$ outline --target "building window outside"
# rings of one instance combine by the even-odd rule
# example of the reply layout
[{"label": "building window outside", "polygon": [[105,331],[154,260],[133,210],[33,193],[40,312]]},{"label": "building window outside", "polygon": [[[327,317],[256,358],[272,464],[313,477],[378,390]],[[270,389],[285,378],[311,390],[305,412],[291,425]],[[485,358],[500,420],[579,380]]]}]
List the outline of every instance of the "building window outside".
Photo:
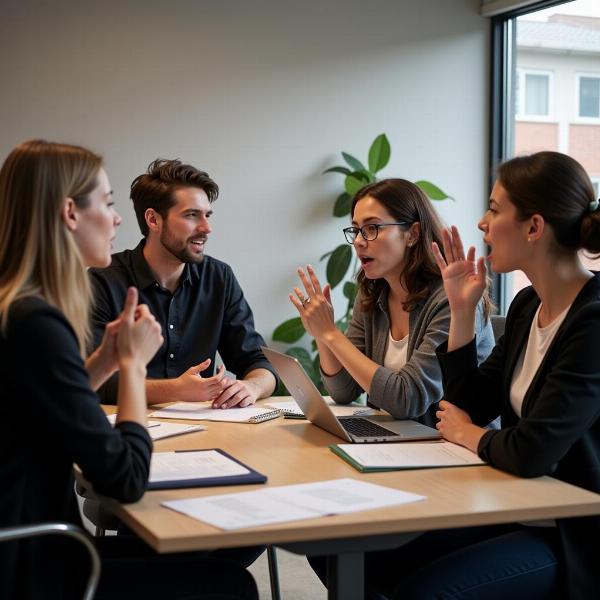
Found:
[{"label": "building window outside", "polygon": [[516,114],[517,118],[527,119],[531,117],[538,118],[551,116],[551,111],[550,107],[551,101],[552,73],[548,72],[522,69],[517,69],[516,88]]},{"label": "building window outside", "polygon": [[600,119],[600,74],[594,75],[580,74],[577,79],[578,81],[578,117],[583,118]]}]

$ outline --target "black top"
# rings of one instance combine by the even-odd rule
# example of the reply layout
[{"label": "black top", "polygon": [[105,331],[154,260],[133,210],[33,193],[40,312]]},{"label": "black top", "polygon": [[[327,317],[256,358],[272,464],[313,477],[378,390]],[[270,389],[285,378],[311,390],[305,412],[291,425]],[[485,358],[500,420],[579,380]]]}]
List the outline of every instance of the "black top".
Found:
[{"label": "black top", "polygon": [[[515,366],[527,342],[531,324],[540,301],[532,287],[526,288],[515,297],[507,315],[505,332],[487,360],[478,369],[474,341],[450,353],[446,352],[447,345],[443,344],[437,349],[442,368],[445,398],[468,412],[476,424],[482,425],[501,414],[502,429],[486,431],[479,444],[478,455],[493,467],[524,477],[551,475],[566,482],[600,493],[600,274],[596,273],[581,290],[556,334],[524,398],[521,419],[516,415],[510,403],[510,387]],[[558,520],[567,568],[570,598],[593,598],[600,589],[600,517]]]},{"label": "black top", "polygon": [[[152,443],[144,427],[132,422],[121,423],[113,430],[99,405],[97,395],[90,389],[88,375],[80,355],[74,331],[61,313],[40,299],[28,298],[14,303],[10,311],[7,331],[0,338],[0,413],[2,428],[0,441],[0,527],[60,520],[80,524],[74,491],[73,462],[77,464],[98,493],[126,502],[135,501],[144,493],[148,476]],[[32,542],[3,542],[0,546],[0,598],[40,597],[59,598],[69,561],[57,537],[48,537]]]},{"label": "black top", "polygon": [[[122,310],[128,287],[135,286],[139,291],[139,302],[147,305],[161,326],[164,342],[147,367],[149,378],[166,379],[178,377],[191,367],[211,357],[211,364],[202,374],[205,378],[214,374],[215,356],[218,351],[228,370],[240,378],[253,369],[264,368],[276,374],[260,349],[264,341],[254,328],[253,314],[231,269],[227,264],[208,256],[200,263],[186,264],[180,284],[174,294],[158,284],[143,254],[144,240],[136,248],[112,255],[112,264],[108,268],[90,270],[96,304],[92,320],[94,348],[100,344],[106,323],[117,318]],[[117,376],[115,376],[98,391],[103,403],[116,402]]]}]

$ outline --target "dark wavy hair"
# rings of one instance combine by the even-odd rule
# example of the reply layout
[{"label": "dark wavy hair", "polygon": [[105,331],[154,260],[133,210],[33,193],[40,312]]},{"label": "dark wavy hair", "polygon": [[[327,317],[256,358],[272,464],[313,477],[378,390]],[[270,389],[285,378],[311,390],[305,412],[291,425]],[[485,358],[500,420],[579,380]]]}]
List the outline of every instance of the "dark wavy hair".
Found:
[{"label": "dark wavy hair", "polygon": [[148,167],[147,172],[135,178],[131,185],[130,197],[133,202],[136,217],[142,234],[146,238],[149,230],[145,217],[146,210],[150,208],[156,210],[165,220],[169,210],[176,202],[175,193],[178,189],[190,187],[200,188],[206,193],[210,204],[217,199],[219,191],[218,185],[213,181],[207,173],[179,160],[156,159]]},{"label": "dark wavy hair", "polygon": [[[370,195],[383,205],[396,221],[404,221],[410,224],[417,222],[420,224],[420,236],[414,245],[406,248],[406,253],[403,280],[409,295],[403,305],[404,310],[409,311],[413,310],[417,304],[424,300],[441,281],[441,275],[432,251],[432,241],[437,242],[442,248],[442,222],[424,192],[412,182],[402,179],[397,178],[383,180],[366,186],[357,193],[352,202],[351,215],[354,216],[356,204],[362,199]],[[372,310],[381,292],[389,284],[383,279],[368,279],[361,270],[357,278],[362,299],[361,307],[364,312]]]},{"label": "dark wavy hair", "polygon": [[[360,200],[368,196],[372,197],[382,204],[394,219],[412,224],[418,222],[420,226],[420,236],[414,245],[406,247],[405,262],[403,273],[403,279],[408,295],[402,309],[409,312],[428,297],[441,281],[441,275],[432,250],[432,242],[436,242],[441,249],[443,223],[425,193],[413,183],[403,179],[396,178],[379,181],[362,188],[353,199],[351,213],[353,217],[356,205]],[[384,279],[369,280],[361,269],[357,278],[361,295],[361,309],[366,312],[373,309],[380,294],[388,285]],[[487,288],[483,296],[485,319],[487,319],[493,307]]]},{"label": "dark wavy hair", "polygon": [[540,214],[551,227],[558,246],[573,251],[583,249],[593,254],[600,254],[600,207],[593,210],[595,198],[592,182],[583,167],[574,159],[564,154],[550,151],[545,151],[514,158],[500,165],[497,175],[500,183],[507,192],[511,202],[515,205],[519,218],[525,220],[535,214]]}]

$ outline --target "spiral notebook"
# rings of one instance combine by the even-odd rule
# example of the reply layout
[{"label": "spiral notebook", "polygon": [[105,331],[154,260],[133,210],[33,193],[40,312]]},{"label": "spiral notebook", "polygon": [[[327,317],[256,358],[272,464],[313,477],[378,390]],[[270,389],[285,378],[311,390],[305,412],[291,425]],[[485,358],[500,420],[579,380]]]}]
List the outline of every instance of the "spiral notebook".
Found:
[{"label": "spiral notebook", "polygon": [[184,419],[189,420],[202,420],[247,423],[259,423],[279,417],[282,413],[277,410],[253,406],[241,408],[219,409],[213,409],[208,402],[180,402],[150,413],[150,417],[157,418]]}]

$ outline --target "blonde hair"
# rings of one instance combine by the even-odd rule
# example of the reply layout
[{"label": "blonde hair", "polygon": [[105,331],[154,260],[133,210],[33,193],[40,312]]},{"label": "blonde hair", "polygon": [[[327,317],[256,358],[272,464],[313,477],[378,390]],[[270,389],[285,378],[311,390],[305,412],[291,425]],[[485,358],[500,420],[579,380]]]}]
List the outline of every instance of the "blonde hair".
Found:
[{"label": "blonde hair", "polygon": [[76,243],[60,215],[66,198],[72,198],[78,207],[85,208],[89,202],[89,194],[97,185],[97,177],[102,164],[101,157],[81,147],[32,139],[16,147],[9,155],[0,169],[0,324],[2,331],[6,332],[11,304],[24,297],[39,296],[62,312],[74,328],[83,357],[89,336],[89,315],[91,303],[91,290],[84,263]]}]

